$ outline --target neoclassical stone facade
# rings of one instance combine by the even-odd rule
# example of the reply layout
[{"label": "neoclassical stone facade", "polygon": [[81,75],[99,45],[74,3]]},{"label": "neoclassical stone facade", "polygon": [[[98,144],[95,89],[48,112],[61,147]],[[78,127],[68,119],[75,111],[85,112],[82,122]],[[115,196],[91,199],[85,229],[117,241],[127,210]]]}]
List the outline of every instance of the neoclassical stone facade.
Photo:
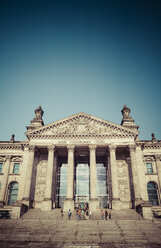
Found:
[{"label": "neoclassical stone facade", "polygon": [[49,210],[63,207],[66,212],[69,209],[73,210],[76,205],[85,202],[93,212],[100,208],[110,208],[119,210],[125,208],[144,209],[145,212],[147,207],[160,206],[161,190],[161,140],[156,140],[154,133],[151,140],[140,140],[138,134],[138,127],[130,115],[130,110],[125,104],[121,112],[123,116],[121,126],[85,113],[79,113],[61,120],[45,125],[42,119],[43,111],[41,107],[35,110],[35,117],[27,128],[26,137],[28,138],[23,142],[16,141],[13,134],[10,141],[0,141],[0,204],[1,208],[8,206],[12,207],[17,203],[26,205],[36,209]]}]

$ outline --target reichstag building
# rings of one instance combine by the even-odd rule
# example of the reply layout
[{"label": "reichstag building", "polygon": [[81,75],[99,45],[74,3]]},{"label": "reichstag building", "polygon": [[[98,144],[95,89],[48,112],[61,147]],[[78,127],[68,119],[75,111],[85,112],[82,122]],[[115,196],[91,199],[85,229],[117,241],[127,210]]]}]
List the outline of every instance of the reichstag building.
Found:
[{"label": "reichstag building", "polygon": [[45,210],[50,210],[63,207],[64,211],[73,210],[79,203],[86,203],[91,211],[108,208],[117,210],[133,208],[140,213],[146,218],[151,218],[152,215],[161,213],[161,140],[157,140],[153,133],[151,140],[139,140],[138,126],[130,115],[130,110],[125,104],[122,110],[122,120],[120,125],[102,119],[82,112],[54,122],[45,125],[42,118],[44,113],[40,105],[35,111],[35,116],[31,122],[27,127],[26,136],[26,142],[16,141],[13,134],[10,141],[0,141],[0,209],[11,209],[13,218],[18,218],[24,205],[30,208]]}]

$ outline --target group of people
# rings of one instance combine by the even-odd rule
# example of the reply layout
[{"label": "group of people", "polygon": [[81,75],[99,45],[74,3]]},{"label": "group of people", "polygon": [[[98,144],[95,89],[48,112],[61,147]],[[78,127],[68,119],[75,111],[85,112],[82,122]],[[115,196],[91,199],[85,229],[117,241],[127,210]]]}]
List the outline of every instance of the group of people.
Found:
[{"label": "group of people", "polygon": [[76,210],[76,217],[77,221],[82,220],[86,220],[91,218],[92,214],[91,210],[87,209],[89,208],[84,208],[76,207],[75,212]]},{"label": "group of people", "polygon": [[[92,214],[91,210],[88,209],[90,208],[85,208],[77,207],[75,208],[76,214],[76,219],[77,221],[82,220],[86,220],[91,219]],[[109,211],[108,212],[106,208],[105,212],[104,210],[101,210],[101,220],[105,220],[103,219],[107,220],[107,219],[111,220],[111,210]],[[72,213],[70,209],[68,211],[68,220],[72,219],[71,218]],[[61,215],[63,219],[63,209],[61,209]]]},{"label": "group of people", "polygon": [[105,219],[106,221],[109,217],[109,220],[111,220],[111,211],[108,212],[107,210],[103,211],[102,209],[101,212],[101,219],[104,220]]}]

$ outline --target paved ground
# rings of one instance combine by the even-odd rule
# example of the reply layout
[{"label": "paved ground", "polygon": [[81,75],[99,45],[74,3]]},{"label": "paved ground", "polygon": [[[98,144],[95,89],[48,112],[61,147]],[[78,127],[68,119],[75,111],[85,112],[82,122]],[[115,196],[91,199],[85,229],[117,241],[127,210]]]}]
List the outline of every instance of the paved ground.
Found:
[{"label": "paved ground", "polygon": [[[107,220],[108,221],[93,219],[95,220],[76,221],[74,215],[71,221],[66,220],[66,215],[62,220],[58,211],[52,213],[42,212],[36,213],[32,211],[22,218],[17,220],[0,220],[0,247],[3,248],[71,248],[141,248],[161,248],[161,223],[158,219],[154,222],[141,219],[139,217],[135,219],[125,219],[123,220],[117,218],[120,216],[116,215],[117,219]],[[51,219],[45,219],[51,215]],[[130,218],[134,215],[129,214]],[[114,218],[114,211],[112,215]]]}]

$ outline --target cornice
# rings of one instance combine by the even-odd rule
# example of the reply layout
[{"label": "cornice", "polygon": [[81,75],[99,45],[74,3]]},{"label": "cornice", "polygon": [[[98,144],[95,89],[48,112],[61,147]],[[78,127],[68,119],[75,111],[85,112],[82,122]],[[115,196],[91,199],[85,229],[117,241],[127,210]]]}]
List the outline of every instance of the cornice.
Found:
[{"label": "cornice", "polygon": [[146,141],[142,141],[136,142],[136,145],[142,148],[142,150],[147,149],[161,149],[161,140],[160,140],[153,142],[148,140]]},{"label": "cornice", "polygon": [[24,148],[25,143],[0,143],[0,150],[23,150]]},{"label": "cornice", "polygon": [[130,134],[61,134],[51,135],[47,135],[35,134],[37,135],[31,134],[33,135],[28,135],[28,138],[31,139],[73,139],[78,138],[79,140],[79,138],[83,139],[96,138],[107,139],[124,138],[134,138],[134,135]]}]

